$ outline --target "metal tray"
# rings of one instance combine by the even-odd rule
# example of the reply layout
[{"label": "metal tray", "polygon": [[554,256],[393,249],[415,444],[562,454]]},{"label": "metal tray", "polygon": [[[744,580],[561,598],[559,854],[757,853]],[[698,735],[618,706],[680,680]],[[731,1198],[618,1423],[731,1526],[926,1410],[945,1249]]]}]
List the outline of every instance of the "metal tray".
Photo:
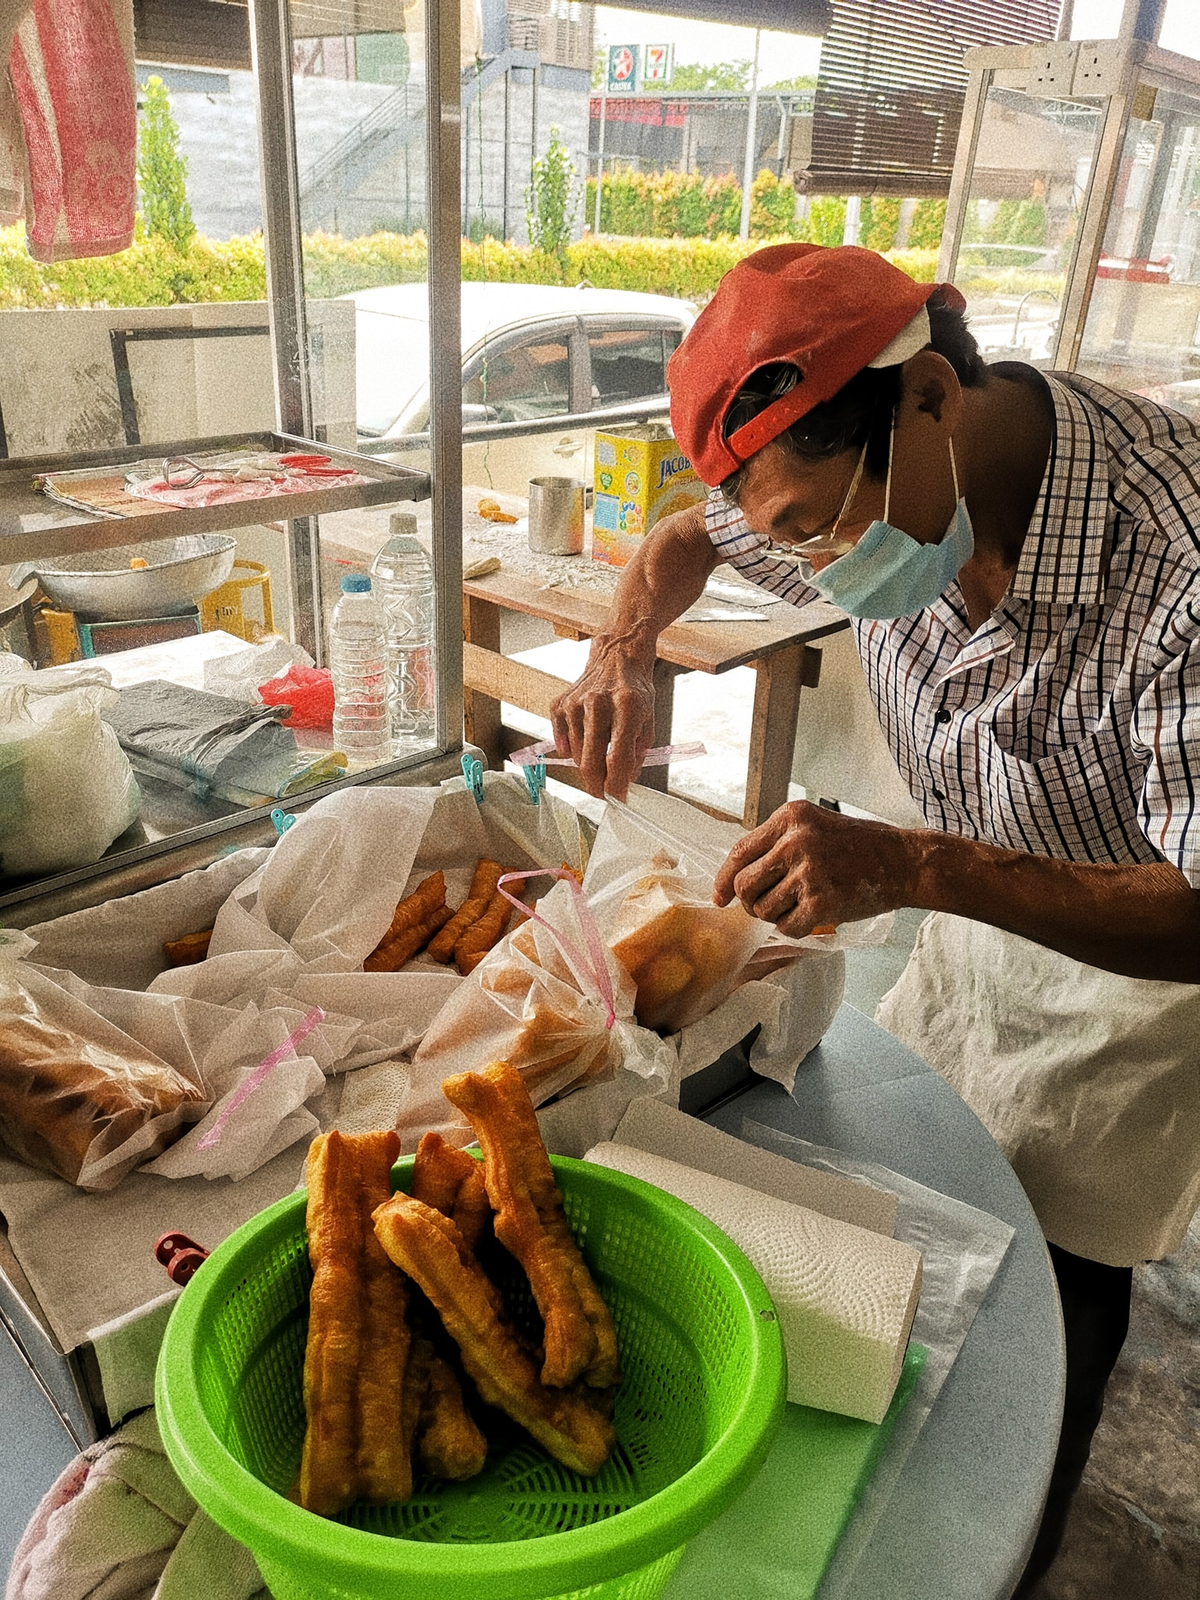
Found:
[{"label": "metal tray", "polygon": [[[292,521],[364,506],[428,499],[432,491],[429,474],[347,450],[271,430],[55,456],[12,458],[0,464],[0,565],[118,547],[135,542],[217,532],[264,522]],[[118,469],[178,456],[239,447],[282,453],[319,453],[365,477],[364,484],[188,509],[162,505],[147,513],[141,501],[137,515],[126,519],[90,514],[56,502],[41,491],[36,479],[43,474],[111,467]]]}]

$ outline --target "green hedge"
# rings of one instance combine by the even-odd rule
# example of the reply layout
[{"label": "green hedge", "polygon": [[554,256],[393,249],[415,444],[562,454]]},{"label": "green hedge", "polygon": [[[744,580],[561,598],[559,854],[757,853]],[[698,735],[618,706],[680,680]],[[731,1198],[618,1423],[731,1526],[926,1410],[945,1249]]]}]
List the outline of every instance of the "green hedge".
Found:
[{"label": "green hedge", "polygon": [[[48,264],[33,262],[26,250],[20,226],[0,230],[0,309],[96,306],[147,306],[214,301],[263,300],[266,292],[262,239],[258,234],[213,243],[197,235],[187,251],[178,251],[158,235],[141,238],[127,251],[108,257]],[[745,242],[726,235],[714,238],[586,237],[567,246],[565,263],[532,248],[487,238],[462,243],[462,277],[471,281],[578,283],[706,300],[732,265],[769,240],[759,237]],[[427,242],[422,234],[405,235],[383,232],[350,241],[335,235],[312,234],[303,241],[308,294],[323,299],[370,287],[425,280]],[[933,281],[936,251],[891,252],[896,263],[919,281]],[[833,234],[836,217],[829,207],[818,214],[816,202],[812,210]]]}]

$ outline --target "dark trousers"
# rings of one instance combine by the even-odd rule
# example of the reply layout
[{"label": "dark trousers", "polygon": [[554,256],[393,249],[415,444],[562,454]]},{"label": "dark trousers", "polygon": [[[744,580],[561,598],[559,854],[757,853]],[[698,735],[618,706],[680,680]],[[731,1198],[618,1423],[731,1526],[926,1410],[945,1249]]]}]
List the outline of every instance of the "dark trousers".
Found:
[{"label": "dark trousers", "polygon": [[1043,1517],[1029,1562],[1014,1595],[1015,1600],[1027,1595],[1053,1562],[1062,1540],[1070,1505],[1088,1460],[1092,1437],[1100,1419],[1105,1388],[1128,1332],[1133,1269],[1112,1267],[1074,1255],[1050,1243],[1049,1249],[1058,1284],[1066,1337],[1066,1381],[1063,1424]]}]

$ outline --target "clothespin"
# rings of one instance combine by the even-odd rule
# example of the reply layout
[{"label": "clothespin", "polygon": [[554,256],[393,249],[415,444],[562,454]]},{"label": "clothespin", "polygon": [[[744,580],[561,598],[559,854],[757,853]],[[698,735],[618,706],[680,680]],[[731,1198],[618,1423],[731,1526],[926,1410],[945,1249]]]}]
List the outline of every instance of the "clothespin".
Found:
[{"label": "clothespin", "polygon": [[481,761],[466,754],[461,757],[461,766],[465,780],[477,803],[482,804],[484,798],[483,769]]},{"label": "clothespin", "polygon": [[296,821],[296,817],[292,814],[285,813],[281,807],[271,809],[270,816],[271,820],[275,827],[278,835],[282,836]]},{"label": "clothespin", "polygon": [[545,761],[540,758],[534,762],[522,766],[522,770],[527,786],[532,804],[539,804],[541,793],[545,790],[546,778],[546,768]]}]

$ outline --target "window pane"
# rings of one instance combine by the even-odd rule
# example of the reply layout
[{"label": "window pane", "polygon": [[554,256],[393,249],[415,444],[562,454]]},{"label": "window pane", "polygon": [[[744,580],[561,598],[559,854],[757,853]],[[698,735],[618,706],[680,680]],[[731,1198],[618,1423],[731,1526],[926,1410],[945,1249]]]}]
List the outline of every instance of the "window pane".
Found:
[{"label": "window pane", "polygon": [[534,336],[523,342],[515,343],[485,355],[476,374],[463,386],[464,405],[483,405],[500,421],[528,421],[569,411],[570,379],[569,351],[566,339],[561,337]]},{"label": "window pane", "polygon": [[664,393],[666,388],[663,333],[659,330],[635,329],[608,329],[588,334],[591,354],[593,404],[598,407],[623,404]]},{"label": "window pane", "polygon": [[1130,118],[1101,255],[1091,296],[1079,363],[1080,371],[1177,407],[1193,417],[1200,416],[1200,99],[1159,90],[1150,120]]},{"label": "window pane", "polygon": [[988,93],[972,177],[954,281],[967,298],[970,325],[986,360],[1020,359],[1042,367],[1050,365],[1066,277],[1101,124],[1101,112],[1094,107],[992,87]]}]

